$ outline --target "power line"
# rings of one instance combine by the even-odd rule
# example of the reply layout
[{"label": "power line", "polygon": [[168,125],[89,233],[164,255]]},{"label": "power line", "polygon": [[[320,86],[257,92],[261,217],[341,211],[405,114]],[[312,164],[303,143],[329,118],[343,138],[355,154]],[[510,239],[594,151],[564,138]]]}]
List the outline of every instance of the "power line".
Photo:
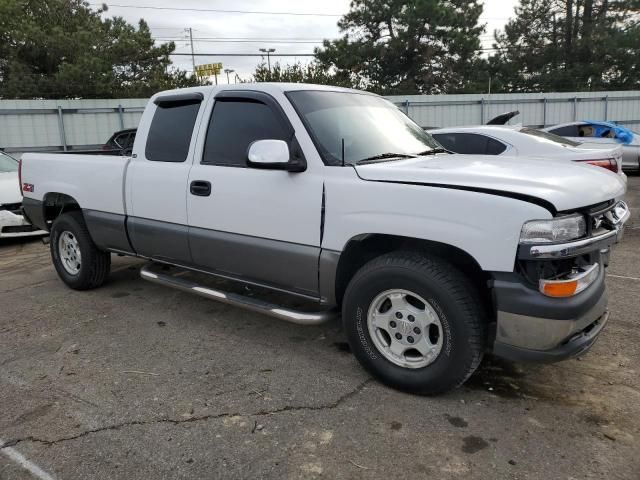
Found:
[{"label": "power line", "polygon": [[[195,56],[209,56],[232,57],[264,57],[265,55],[258,53],[212,53],[208,52],[206,53],[195,53]],[[518,47],[492,47],[488,48],[483,48],[472,50],[476,52],[493,52],[502,51],[519,50]],[[271,55],[275,57],[314,57],[315,53],[272,53]],[[171,56],[192,56],[190,52],[176,52],[168,54]]]},{"label": "power line", "polygon": [[[263,57],[266,55],[258,53],[256,54],[252,53],[195,53],[195,56],[209,56],[232,57]],[[312,53],[270,53],[271,56],[278,57],[312,57],[316,55]],[[191,56],[191,53],[174,53],[176,52],[168,54],[171,56]]]},{"label": "power line", "polygon": [[[126,5],[120,4],[108,4],[109,7],[157,10],[184,11],[190,12],[213,13],[224,13],[247,14],[276,15],[301,16],[335,17],[340,17],[344,14],[336,14],[312,12],[289,12],[267,11],[241,10],[212,9],[196,8],[175,7],[147,6]],[[89,5],[100,7],[103,5],[93,3]]]},{"label": "power line", "polygon": [[[193,37],[193,42],[212,43],[256,43],[261,44],[265,43],[294,44],[321,44],[323,40],[315,41],[284,40],[249,40],[219,39],[210,39]],[[182,37],[176,37],[172,38],[168,37],[153,37],[154,40],[161,41],[180,41],[189,40]]]}]

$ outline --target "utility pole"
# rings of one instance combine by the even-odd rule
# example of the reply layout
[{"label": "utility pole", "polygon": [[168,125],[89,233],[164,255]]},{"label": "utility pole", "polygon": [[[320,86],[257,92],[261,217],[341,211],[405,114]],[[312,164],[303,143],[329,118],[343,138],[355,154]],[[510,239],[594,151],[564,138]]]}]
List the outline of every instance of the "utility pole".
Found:
[{"label": "utility pole", "polygon": [[276,51],[276,49],[274,48],[270,48],[264,49],[266,48],[260,48],[259,51],[267,54],[268,66],[269,73],[271,76],[270,58],[270,54]]},{"label": "utility pole", "polygon": [[192,28],[190,26],[188,29],[184,29],[189,32],[189,36],[191,51],[191,55],[192,61],[193,73],[195,76],[195,61],[194,48],[192,32]]},{"label": "utility pole", "polygon": [[224,73],[226,73],[227,77],[227,83],[230,84],[230,81],[229,74],[235,72],[235,70],[231,69],[224,69]]}]

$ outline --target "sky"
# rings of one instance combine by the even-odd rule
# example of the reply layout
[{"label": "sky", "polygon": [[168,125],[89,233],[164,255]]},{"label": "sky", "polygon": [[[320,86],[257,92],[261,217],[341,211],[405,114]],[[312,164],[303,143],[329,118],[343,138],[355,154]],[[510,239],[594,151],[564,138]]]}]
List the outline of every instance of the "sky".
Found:
[{"label": "sky", "polygon": [[[340,36],[336,21],[349,10],[349,0],[323,0],[319,2],[296,0],[185,0],[178,2],[174,0],[115,0],[105,2],[109,8],[105,16],[121,16],[131,23],[137,23],[140,18],[144,18],[150,26],[153,37],[159,42],[171,40],[176,43],[176,52],[190,55],[172,57],[175,66],[188,71],[193,71],[188,29],[190,28],[193,39],[196,65],[221,62],[224,68],[235,70],[228,76],[232,84],[236,75],[248,81],[262,57],[230,57],[197,55],[229,53],[260,54],[259,48],[276,49],[276,53],[297,54],[302,56],[271,57],[272,62],[279,61],[283,64],[310,61],[309,57],[300,54],[312,54],[314,47],[321,45],[322,39],[333,39]],[[494,29],[501,29],[513,12],[518,0],[484,0],[484,11],[480,21],[486,24],[486,31],[481,37],[483,47],[491,47]],[[227,79],[225,73],[217,80],[225,84]],[[88,0],[94,8],[102,4]]]}]

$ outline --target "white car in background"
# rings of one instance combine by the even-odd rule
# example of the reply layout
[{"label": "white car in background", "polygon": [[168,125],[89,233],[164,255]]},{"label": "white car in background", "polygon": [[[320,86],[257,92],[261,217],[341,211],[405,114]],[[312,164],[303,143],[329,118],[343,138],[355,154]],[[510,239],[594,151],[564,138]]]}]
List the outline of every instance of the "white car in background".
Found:
[{"label": "white car in background", "polygon": [[22,195],[19,182],[19,166],[18,161],[6,154],[0,152],[0,239],[26,236],[33,235],[47,235],[47,232],[39,229],[33,226],[25,220],[21,212],[22,202]]},{"label": "white car in background", "polygon": [[578,121],[569,123],[560,124],[545,128],[543,130],[569,139],[573,141],[581,143],[598,144],[605,146],[620,145],[622,148],[622,169],[629,171],[640,172],[640,134],[632,131],[623,126],[611,122],[593,121]]},{"label": "white car in background", "polygon": [[619,175],[626,181],[626,176],[622,171],[622,148],[618,145],[583,144],[546,132],[537,129],[515,125],[483,125],[481,126],[457,127],[435,129],[428,132],[445,148],[451,152],[463,154],[494,155],[503,155],[511,157],[523,157],[544,159],[555,162],[565,162],[570,161],[587,163],[607,169]]}]

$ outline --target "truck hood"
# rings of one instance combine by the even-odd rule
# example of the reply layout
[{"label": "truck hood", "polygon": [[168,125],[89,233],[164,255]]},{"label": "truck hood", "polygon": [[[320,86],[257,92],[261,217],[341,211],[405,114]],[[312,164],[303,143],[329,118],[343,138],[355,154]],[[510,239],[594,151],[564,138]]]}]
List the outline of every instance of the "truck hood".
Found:
[{"label": "truck hood", "polygon": [[4,173],[0,173],[0,205],[6,204],[21,203],[22,201],[22,197],[19,186],[18,176],[18,172],[8,172]]},{"label": "truck hood", "polygon": [[558,211],[570,210],[599,203],[620,197],[625,193],[626,186],[619,176],[600,167],[569,162],[549,164],[547,160],[504,156],[464,155],[439,154],[409,159],[359,165],[355,166],[357,173],[362,180],[426,185],[473,190],[528,200]]}]

